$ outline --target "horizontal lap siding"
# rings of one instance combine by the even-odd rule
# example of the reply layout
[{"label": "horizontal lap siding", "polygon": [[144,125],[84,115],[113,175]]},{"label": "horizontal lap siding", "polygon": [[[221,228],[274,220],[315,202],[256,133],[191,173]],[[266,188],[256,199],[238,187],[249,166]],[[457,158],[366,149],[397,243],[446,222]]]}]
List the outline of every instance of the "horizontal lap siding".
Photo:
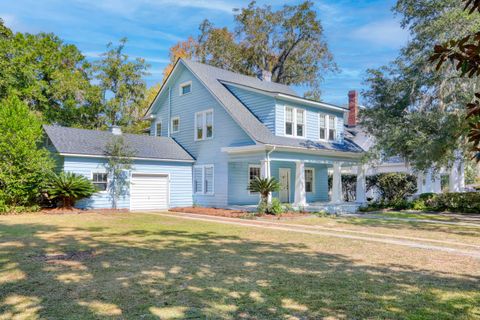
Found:
[{"label": "horizontal lap siding", "polygon": [[259,202],[259,194],[252,194],[247,190],[249,182],[249,165],[260,165],[260,162],[250,162],[229,162],[229,185],[228,189],[229,193],[229,205],[240,205],[255,204]]},{"label": "horizontal lap siding", "polygon": [[[228,202],[228,155],[220,150],[224,147],[255,144],[250,137],[246,134],[196,77],[182,65],[179,65],[177,70],[171,79],[171,116],[180,118],[179,132],[170,134],[174,139],[196,159],[196,165],[214,164],[214,195],[193,195],[193,203],[204,206],[226,206]],[[194,141],[194,118],[196,112],[203,111],[213,108],[214,118],[214,127],[213,140]],[[168,122],[168,98],[160,96],[152,111],[163,119],[163,128]],[[179,96],[179,84],[192,80],[192,90],[190,94]],[[167,96],[167,92],[163,92],[162,96]],[[190,185],[194,184],[190,180]]]},{"label": "horizontal lap siding", "polygon": [[275,132],[275,98],[265,95],[246,90],[233,86],[226,86],[248,109],[266,126],[273,132]]},{"label": "horizontal lap siding", "polygon": [[[183,206],[192,206],[192,183],[192,166],[190,163],[151,161],[144,160],[136,160],[133,165],[131,172],[136,173],[164,173],[170,176],[170,207]],[[92,172],[105,172],[105,159],[97,158],[69,157],[64,157],[64,170],[67,171],[81,174],[90,179]],[[106,193],[98,193],[87,199],[77,202],[76,206],[82,208],[90,208],[99,209],[112,207],[112,198],[110,194]],[[128,186],[124,193],[120,198],[118,202],[118,208],[124,208],[128,209],[130,207],[129,190]]]}]

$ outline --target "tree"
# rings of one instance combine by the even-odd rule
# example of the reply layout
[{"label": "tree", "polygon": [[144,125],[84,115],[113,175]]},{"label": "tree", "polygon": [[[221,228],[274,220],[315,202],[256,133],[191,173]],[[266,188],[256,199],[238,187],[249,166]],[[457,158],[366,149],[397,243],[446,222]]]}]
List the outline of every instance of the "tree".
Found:
[{"label": "tree", "polygon": [[[437,70],[441,69],[442,65],[448,60],[460,71],[462,76],[467,76],[471,78],[480,76],[480,32],[475,32],[457,40],[452,40],[442,45],[436,45],[434,48],[434,53],[430,58],[430,62],[437,63]],[[467,119],[469,122],[469,130],[468,138],[472,145],[471,149],[475,154],[476,161],[480,163],[480,92],[477,92],[472,102],[466,104],[467,112]],[[464,10],[468,10],[469,14],[480,13],[480,1],[468,0],[462,0],[466,3]]]},{"label": "tree", "polygon": [[98,88],[90,83],[90,65],[85,58],[74,45],[66,44],[53,34],[42,33],[35,35],[30,34],[14,33],[0,22],[0,99],[5,98],[10,95],[16,95],[29,106],[30,110],[42,113],[44,121],[69,126],[98,127],[98,115],[100,107],[100,97]]},{"label": "tree", "polygon": [[258,192],[261,198],[260,205],[267,207],[268,205],[268,198],[271,193],[279,191],[281,187],[279,182],[274,178],[263,178],[255,177],[248,187],[248,190],[252,192]]},{"label": "tree", "polygon": [[59,174],[52,174],[49,179],[46,190],[50,199],[55,200],[59,200],[61,208],[71,209],[77,200],[80,200],[92,196],[96,191],[95,187],[91,181],[81,175],[69,172],[62,172]]},{"label": "tree", "polygon": [[107,52],[102,54],[102,58],[94,64],[95,75],[102,93],[102,102],[104,109],[105,118],[105,123],[111,126],[117,125],[127,127],[132,125],[143,117],[144,113],[142,102],[144,98],[146,87],[143,77],[147,74],[148,65],[143,58],[136,58],[135,61],[129,61],[129,57],[124,53],[125,45],[128,39],[122,38],[118,46],[114,47],[112,43],[107,44]]},{"label": "tree", "polygon": [[400,56],[389,65],[375,70],[369,70],[366,83],[370,88],[363,94],[370,108],[360,114],[362,126],[376,139],[376,147],[371,151],[375,156],[381,158],[400,155],[417,170],[425,170],[433,166],[438,168],[450,165],[455,156],[455,150],[465,149],[466,135],[468,131],[468,124],[464,120],[466,113],[464,105],[473,98],[473,88],[479,84],[475,79],[468,80],[458,77],[454,67],[444,65],[437,73],[429,61],[433,44],[477,30],[480,25],[480,17],[468,17],[458,0],[425,0],[419,1],[399,0],[394,9],[396,13],[402,16],[402,26],[410,31],[411,39],[401,51]]},{"label": "tree", "polygon": [[174,50],[179,47],[185,49],[186,57],[191,57],[205,63],[225,69],[249,75],[256,75],[258,71],[263,70],[270,71],[274,82],[290,85],[306,85],[310,90],[306,96],[317,99],[320,95],[319,83],[326,72],[336,70],[333,58],[324,39],[321,22],[312,8],[313,2],[307,1],[295,6],[286,5],[278,11],[273,11],[271,6],[258,7],[253,0],[247,7],[235,11],[235,28],[232,32],[225,27],[217,29],[209,20],[204,20],[200,26],[200,34],[192,47],[191,40],[179,44],[171,50],[171,56],[175,56]]},{"label": "tree", "polygon": [[185,41],[181,41],[176,44],[170,48],[169,53],[170,62],[165,68],[163,72],[163,77],[162,84],[164,83],[172,71],[178,59],[182,58],[186,59],[190,59],[192,58],[196,43],[192,37],[190,37]]},{"label": "tree", "polygon": [[41,125],[41,119],[29,110],[28,106],[17,97],[12,96],[0,101],[0,202],[8,206],[28,206],[33,204],[40,196],[43,189],[46,178],[51,172],[53,166],[53,162],[49,155],[48,151],[39,147],[41,145],[43,133]]},{"label": "tree", "polygon": [[132,168],[133,162],[133,157],[135,156],[136,152],[127,146],[122,136],[116,136],[105,146],[105,154],[107,158],[107,161],[105,165],[108,175],[111,180],[109,188],[111,196],[113,209],[117,209],[118,199],[125,194],[127,185],[127,179],[126,172]]}]

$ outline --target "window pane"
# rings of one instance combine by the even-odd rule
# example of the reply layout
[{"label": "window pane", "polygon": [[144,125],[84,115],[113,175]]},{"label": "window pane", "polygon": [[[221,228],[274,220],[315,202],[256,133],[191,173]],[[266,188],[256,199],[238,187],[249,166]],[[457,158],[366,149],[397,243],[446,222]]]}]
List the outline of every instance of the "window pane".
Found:
[{"label": "window pane", "polygon": [[213,193],[213,167],[205,167],[205,193]]},{"label": "window pane", "polygon": [[304,136],[304,125],[300,124],[297,124],[297,136]]},{"label": "window pane", "polygon": [[203,193],[203,190],[202,185],[203,187],[202,178],[202,168],[194,168],[194,192],[197,193]]},{"label": "window pane", "polygon": [[206,136],[207,138],[211,138],[213,135],[213,112],[207,112],[206,115]]},{"label": "window pane", "polygon": [[335,126],[335,117],[333,116],[329,116],[329,128],[333,129]]},{"label": "window pane", "polygon": [[173,119],[172,122],[172,130],[173,132],[177,132],[179,129],[179,119]]},{"label": "window pane", "polygon": [[260,172],[260,167],[250,167],[249,170],[249,176],[250,182],[254,180],[257,176],[259,179],[261,175]]},{"label": "window pane", "polygon": [[321,128],[325,128],[326,124],[326,119],[325,121],[326,116],[322,114],[320,114],[319,119],[319,127]]},{"label": "window pane", "polygon": [[162,134],[162,125],[161,123],[157,123],[156,126],[156,134],[157,136],[161,136]]},{"label": "window pane", "polygon": [[325,134],[326,130],[325,128],[321,128],[320,131],[320,139],[324,140],[325,138]]},{"label": "window pane", "polygon": [[297,124],[304,124],[304,110],[298,109],[297,110]]},{"label": "window pane", "polygon": [[329,140],[335,140],[335,130],[333,129],[329,129]]},{"label": "window pane", "polygon": [[187,85],[182,86],[182,95],[185,94],[190,93],[191,91],[191,85],[189,84]]},{"label": "window pane", "polygon": [[288,135],[293,135],[293,125],[292,123],[288,123],[287,121],[285,129],[285,134]]},{"label": "window pane", "polygon": [[92,176],[92,181],[97,190],[101,191],[105,191],[107,190],[107,186],[108,180],[107,182],[108,176],[108,174],[106,173],[93,173]]},{"label": "window pane", "polygon": [[286,108],[286,114],[285,116],[286,122],[293,122],[293,109],[291,108]]},{"label": "window pane", "polygon": [[313,192],[313,170],[311,169],[305,169],[305,191],[308,192]]},{"label": "window pane", "polygon": [[203,138],[203,115],[204,114],[200,113],[196,115],[196,137],[198,140],[202,140]]}]

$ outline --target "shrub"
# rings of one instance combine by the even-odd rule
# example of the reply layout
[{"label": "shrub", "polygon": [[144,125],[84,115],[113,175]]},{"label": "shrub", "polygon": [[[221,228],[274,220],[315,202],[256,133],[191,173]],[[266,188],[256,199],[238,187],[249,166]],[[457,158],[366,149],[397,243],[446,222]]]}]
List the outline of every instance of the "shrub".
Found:
[{"label": "shrub", "polygon": [[381,200],[385,201],[389,203],[396,203],[415,193],[417,189],[416,184],[416,179],[413,175],[409,175],[404,173],[383,173],[367,177],[367,190],[375,188],[380,192]]},{"label": "shrub", "polygon": [[77,200],[90,197],[92,195],[97,191],[91,181],[85,178],[84,176],[69,172],[63,172],[59,174],[52,174],[47,188],[47,193],[50,199],[60,201],[61,207],[66,208],[71,208]]},{"label": "shrub", "polygon": [[267,201],[268,203],[268,196],[273,192],[279,191],[281,187],[279,182],[274,178],[264,178],[254,177],[256,178],[252,181],[248,187],[248,190],[252,192],[257,192],[261,195],[261,200],[259,206],[263,204],[268,206]]},{"label": "shrub", "polygon": [[426,201],[427,207],[434,211],[447,211],[463,213],[480,213],[480,193],[476,192],[469,192],[465,193],[445,193],[436,195],[432,198]]},{"label": "shrub", "polygon": [[278,198],[273,198],[269,208],[268,211],[268,213],[275,215],[280,215],[284,213],[284,208],[281,202]]}]

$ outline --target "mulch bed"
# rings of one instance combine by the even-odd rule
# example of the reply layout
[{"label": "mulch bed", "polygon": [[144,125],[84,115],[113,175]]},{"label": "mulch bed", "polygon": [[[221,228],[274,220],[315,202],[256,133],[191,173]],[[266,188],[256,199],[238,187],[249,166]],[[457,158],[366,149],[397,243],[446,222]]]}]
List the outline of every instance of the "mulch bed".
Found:
[{"label": "mulch bed", "polygon": [[[179,212],[197,214],[209,215],[214,216],[236,218],[252,218],[252,214],[246,211],[238,210],[234,210],[218,208],[196,207],[180,207],[171,209],[168,211],[175,212]],[[256,215],[254,216],[262,219],[271,220],[288,219],[292,219],[306,217],[311,215],[308,213],[290,212],[286,212],[280,216],[270,215],[271,214]]]}]

